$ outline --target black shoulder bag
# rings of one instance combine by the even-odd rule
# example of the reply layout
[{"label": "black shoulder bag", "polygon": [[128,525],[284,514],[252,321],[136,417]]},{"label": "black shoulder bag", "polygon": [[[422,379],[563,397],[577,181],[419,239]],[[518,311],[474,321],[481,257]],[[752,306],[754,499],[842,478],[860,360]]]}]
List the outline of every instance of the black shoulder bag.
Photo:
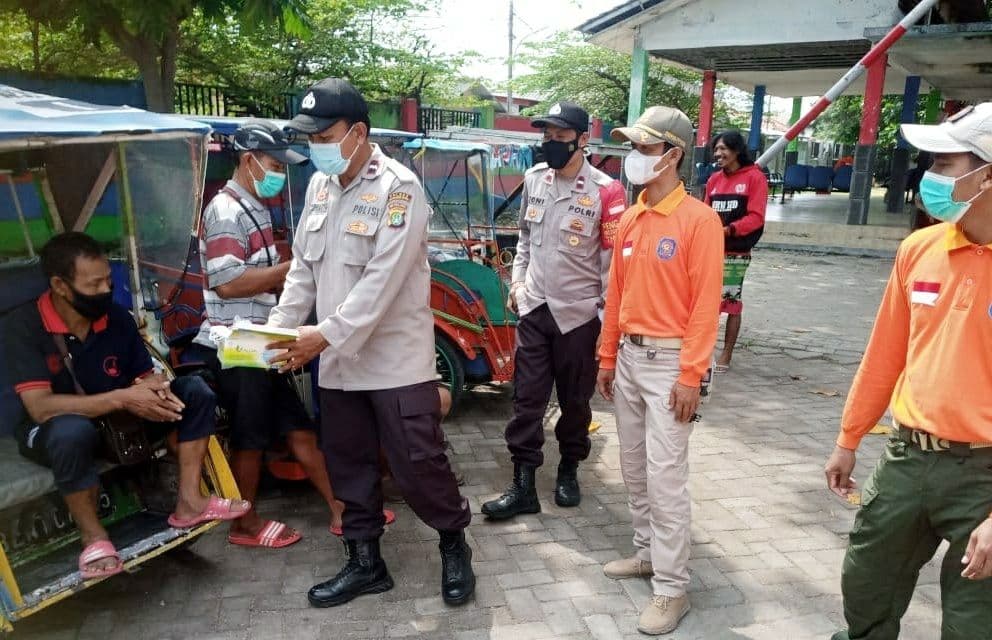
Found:
[{"label": "black shoulder bag", "polygon": [[[119,411],[93,420],[100,430],[103,442],[103,457],[114,463],[124,465],[135,465],[151,459],[153,455],[153,449],[148,439],[144,420],[126,411]],[[54,334],[53,338],[69,374],[72,379],[76,393],[80,395],[86,395],[77,378],[72,363],[72,357],[68,350],[65,338],[62,334]]]}]

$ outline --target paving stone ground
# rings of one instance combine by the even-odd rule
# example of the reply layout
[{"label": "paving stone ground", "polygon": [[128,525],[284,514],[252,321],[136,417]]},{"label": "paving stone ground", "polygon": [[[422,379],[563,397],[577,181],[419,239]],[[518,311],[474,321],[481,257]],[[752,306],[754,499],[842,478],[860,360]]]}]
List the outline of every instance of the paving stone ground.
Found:
[{"label": "paving stone ground", "polygon": [[[464,640],[506,640],[644,638],[636,632],[636,617],[651,595],[646,580],[611,581],[602,575],[601,564],[633,552],[625,490],[620,474],[615,424],[607,403],[595,401],[595,418],[604,425],[595,435],[592,456],[580,469],[584,498],[578,509],[558,509],[550,498],[558,451],[551,445],[539,481],[544,513],[492,525],[476,514],[469,531],[478,577],[476,601],[456,610],[445,607],[439,597],[436,533],[417,521],[405,505],[395,505],[399,518],[383,538],[384,555],[397,584],[392,591],[328,610],[309,609],[304,594],[314,582],[334,573],[344,559],[341,544],[326,532],[326,514],[306,486],[281,487],[270,492],[260,504],[264,515],[279,515],[305,535],[304,541],[286,550],[266,551],[229,547],[219,530],[204,537],[191,548],[149,563],[136,574],[114,578],[20,624],[15,639],[204,639],[417,638]],[[757,252],[745,285],[744,330],[731,372],[717,378],[714,397],[704,408],[691,440],[692,548],[690,597],[693,609],[671,638],[679,640],[823,640],[842,625],[839,573],[854,508],[835,498],[825,488],[821,467],[832,447],[843,402],[867,336],[891,263],[886,260]],[[464,490],[474,513],[505,486],[511,471],[501,434],[510,411],[510,390],[505,387],[474,390],[445,427],[467,480]],[[901,637],[910,640],[939,638],[939,581],[936,562],[925,567]],[[856,476],[865,479],[884,444],[882,436],[869,436],[861,448]]]}]

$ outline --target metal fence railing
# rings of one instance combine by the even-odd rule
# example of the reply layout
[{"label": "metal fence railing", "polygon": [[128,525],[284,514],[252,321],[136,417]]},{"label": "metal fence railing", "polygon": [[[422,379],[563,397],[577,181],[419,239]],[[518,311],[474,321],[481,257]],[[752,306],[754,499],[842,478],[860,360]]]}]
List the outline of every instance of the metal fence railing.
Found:
[{"label": "metal fence railing", "polygon": [[423,133],[433,130],[440,130],[450,126],[480,127],[481,115],[478,111],[452,109],[446,109],[429,106],[420,106],[418,116],[418,130]]},{"label": "metal fence railing", "polygon": [[191,115],[244,117],[248,116],[279,119],[291,118],[298,110],[299,104],[295,93],[283,93],[276,95],[255,95],[242,93],[220,86],[177,82],[175,86],[174,101],[174,109],[176,113]]}]

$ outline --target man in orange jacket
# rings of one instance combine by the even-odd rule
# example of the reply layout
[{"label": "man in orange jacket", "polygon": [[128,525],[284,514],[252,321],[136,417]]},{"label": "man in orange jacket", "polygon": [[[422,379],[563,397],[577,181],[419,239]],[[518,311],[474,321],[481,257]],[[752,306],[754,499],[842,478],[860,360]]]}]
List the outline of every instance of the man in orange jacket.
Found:
[{"label": "man in orange jacket", "polygon": [[722,284],[724,235],[719,216],[710,207],[687,194],[677,172],[693,142],[693,128],[686,114],[668,107],[651,107],[630,127],[612,130],[613,139],[630,141],[634,149],[623,164],[629,182],[645,187],[637,202],[624,213],[616,236],[606,300],[597,386],[601,394],[615,405],[623,477],[628,490],[634,530],[635,557],[609,562],[603,570],[611,578],[651,576],[654,596],[639,618],[638,629],[651,636],[673,631],[690,608],[686,592],[689,581],[690,505],[688,490],[688,442],[700,397],[700,383],[710,364],[717,335]]},{"label": "man in orange jacket", "polygon": [[992,420],[992,212],[992,102],[962,111],[941,125],[903,125],[902,134],[915,148],[935,153],[933,166],[921,179],[920,192],[927,213],[944,222],[912,233],[900,246],[867,349],[848,396],[835,449],[824,469],[829,488],[844,498],[854,489],[855,452],[862,438],[890,407],[895,433],[861,494],[861,506],[851,531],[841,579],[847,630],[834,635],[834,640],[896,640],[900,630],[900,620],[910,603],[920,568],[933,557],[942,541],[950,543],[941,569],[942,640],[989,638],[992,631]]}]

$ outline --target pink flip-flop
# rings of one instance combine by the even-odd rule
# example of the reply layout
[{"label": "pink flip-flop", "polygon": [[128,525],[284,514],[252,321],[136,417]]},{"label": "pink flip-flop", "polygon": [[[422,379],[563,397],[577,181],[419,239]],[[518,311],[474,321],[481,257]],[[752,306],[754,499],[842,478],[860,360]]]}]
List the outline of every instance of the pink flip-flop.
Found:
[{"label": "pink flip-flop", "polygon": [[[85,547],[78,559],[78,565],[81,576],[84,580],[88,580],[108,577],[123,572],[123,564],[115,547],[109,540],[99,540]],[[114,558],[118,562],[114,567],[103,569],[89,569],[87,565],[106,559]]]},{"label": "pink flip-flop", "polygon": [[284,523],[272,520],[267,520],[255,536],[240,534],[232,534],[228,536],[229,543],[237,545],[250,547],[283,548],[294,544],[302,539],[301,533],[288,529],[293,533],[289,537],[281,538],[281,534],[288,528]]},{"label": "pink flip-flop", "polygon": [[230,499],[223,499],[212,495],[203,511],[195,517],[188,519],[180,519],[174,513],[169,516],[167,521],[170,527],[181,529],[191,528],[203,523],[218,520],[227,521],[239,518],[252,509],[250,503],[243,501],[247,506],[239,509],[234,507],[234,502]]},{"label": "pink flip-flop", "polygon": [[[396,516],[393,511],[388,509],[384,509],[383,514],[385,518],[385,524],[389,525],[396,521]],[[343,536],[343,527],[329,527],[329,532],[336,536]]]}]

